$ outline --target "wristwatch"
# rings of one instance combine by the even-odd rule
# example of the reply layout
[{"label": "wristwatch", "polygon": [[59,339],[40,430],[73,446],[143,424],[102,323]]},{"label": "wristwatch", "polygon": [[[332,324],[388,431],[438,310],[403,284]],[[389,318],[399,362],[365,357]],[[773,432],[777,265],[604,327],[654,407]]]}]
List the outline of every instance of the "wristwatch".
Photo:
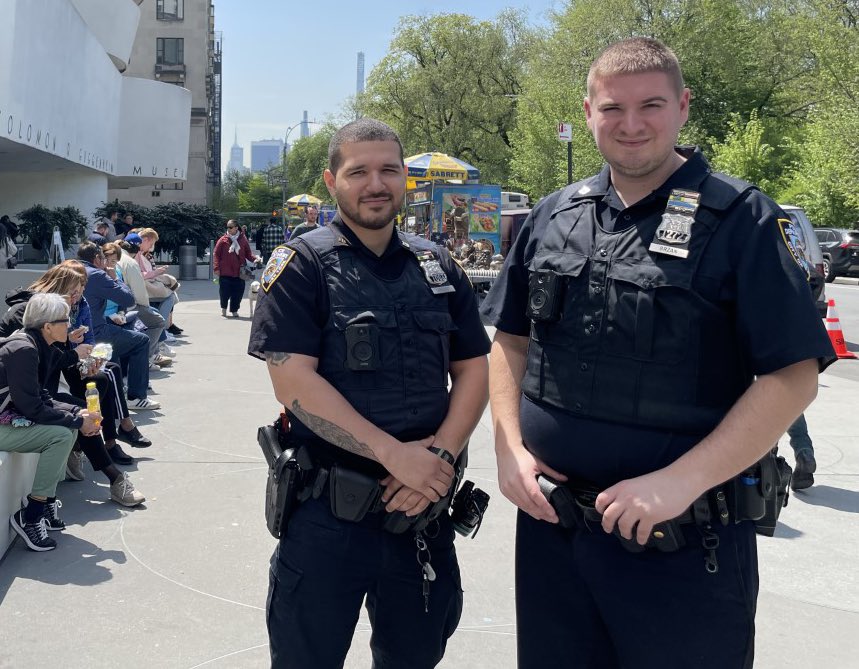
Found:
[{"label": "wristwatch", "polygon": [[455,459],[453,455],[448,451],[444,449],[436,447],[429,447],[428,450],[432,452],[442,459],[453,465],[455,464]]}]

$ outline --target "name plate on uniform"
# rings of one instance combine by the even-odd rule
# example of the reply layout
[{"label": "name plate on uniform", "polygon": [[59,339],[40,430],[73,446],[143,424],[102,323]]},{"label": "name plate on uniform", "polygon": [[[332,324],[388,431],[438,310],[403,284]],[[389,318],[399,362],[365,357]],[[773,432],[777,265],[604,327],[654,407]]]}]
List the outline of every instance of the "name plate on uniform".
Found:
[{"label": "name plate on uniform", "polygon": [[666,208],[649,249],[651,252],[683,258],[687,258],[689,254],[689,244],[691,240],[695,213],[698,207],[700,194],[693,191],[674,189],[671,193]]}]

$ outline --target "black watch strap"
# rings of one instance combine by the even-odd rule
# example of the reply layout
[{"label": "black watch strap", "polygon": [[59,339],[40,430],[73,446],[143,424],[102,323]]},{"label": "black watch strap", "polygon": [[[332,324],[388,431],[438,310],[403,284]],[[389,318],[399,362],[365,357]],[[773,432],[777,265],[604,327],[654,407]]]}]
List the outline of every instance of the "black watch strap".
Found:
[{"label": "black watch strap", "polygon": [[436,447],[429,447],[428,450],[432,452],[442,459],[453,465],[455,464],[455,459],[453,455],[448,451],[444,449]]}]

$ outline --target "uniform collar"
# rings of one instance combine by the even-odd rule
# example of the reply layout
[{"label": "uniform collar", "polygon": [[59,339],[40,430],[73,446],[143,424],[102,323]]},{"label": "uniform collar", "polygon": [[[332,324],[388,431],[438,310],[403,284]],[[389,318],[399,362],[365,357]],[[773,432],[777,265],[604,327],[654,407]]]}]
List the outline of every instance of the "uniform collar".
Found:
[{"label": "uniform collar", "polygon": [[404,247],[397,233],[396,227],[393,228],[391,239],[387,247],[381,256],[378,256],[366,247],[348,225],[344,223],[340,217],[338,212],[333,219],[328,225],[335,234],[336,239],[334,245],[336,247],[351,247],[355,249],[359,252],[367,255],[375,259],[381,259],[402,250],[408,251],[408,247]]}]

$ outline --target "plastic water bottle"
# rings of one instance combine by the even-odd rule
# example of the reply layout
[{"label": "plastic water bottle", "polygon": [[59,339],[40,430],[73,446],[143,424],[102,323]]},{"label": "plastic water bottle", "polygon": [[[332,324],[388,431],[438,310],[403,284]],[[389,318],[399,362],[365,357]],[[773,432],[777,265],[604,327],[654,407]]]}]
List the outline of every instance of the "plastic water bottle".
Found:
[{"label": "plastic water bottle", "polygon": [[[97,414],[100,416],[101,412],[100,407],[100,403],[98,391],[95,382],[87,382],[86,387],[85,398],[88,411],[91,417]],[[102,419],[98,418],[95,421],[97,426],[100,426],[101,420]]]}]

